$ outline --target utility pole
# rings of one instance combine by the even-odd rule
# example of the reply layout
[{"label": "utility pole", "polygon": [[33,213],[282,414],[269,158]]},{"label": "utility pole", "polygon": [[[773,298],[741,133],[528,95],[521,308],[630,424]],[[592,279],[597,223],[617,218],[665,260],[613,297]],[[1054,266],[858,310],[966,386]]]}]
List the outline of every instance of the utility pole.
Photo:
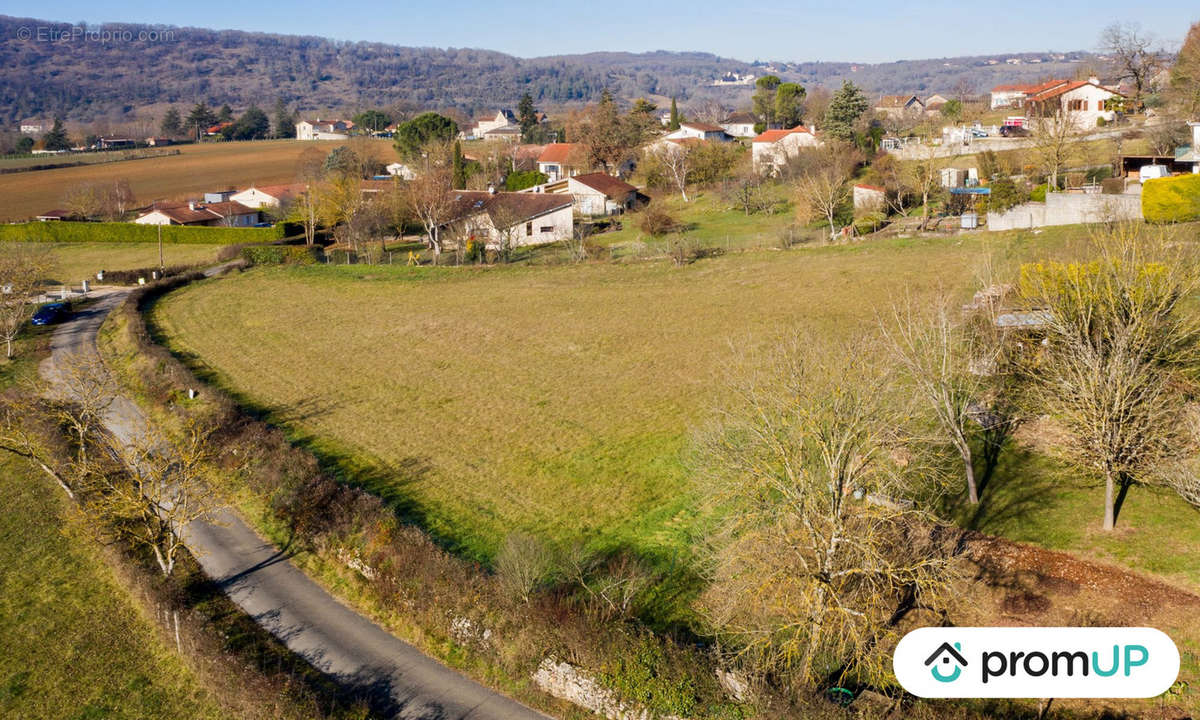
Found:
[{"label": "utility pole", "polygon": [[157,232],[160,268],[160,275],[165,274],[165,267],[163,255],[162,225],[160,223],[157,227]]}]

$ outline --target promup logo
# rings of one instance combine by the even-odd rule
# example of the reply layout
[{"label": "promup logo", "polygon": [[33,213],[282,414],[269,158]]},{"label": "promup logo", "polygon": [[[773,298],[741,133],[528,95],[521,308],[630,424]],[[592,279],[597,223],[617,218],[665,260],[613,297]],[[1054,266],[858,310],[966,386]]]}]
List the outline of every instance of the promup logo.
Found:
[{"label": "promup logo", "polygon": [[[926,666],[932,665],[931,672],[934,679],[944,683],[956,681],[961,674],[962,668],[968,665],[968,661],[961,653],[962,648],[961,643],[956,642],[952,645],[948,642],[944,642],[924,661]],[[953,672],[943,675],[942,671],[936,663],[940,659],[941,663],[947,666],[954,662]]]},{"label": "promup logo", "polygon": [[1161,695],[1176,681],[1180,661],[1178,650],[1168,636],[1152,628],[1092,628],[921,628],[906,635],[897,646],[893,660],[895,675],[904,688],[920,697],[1101,698],[1143,698]]}]

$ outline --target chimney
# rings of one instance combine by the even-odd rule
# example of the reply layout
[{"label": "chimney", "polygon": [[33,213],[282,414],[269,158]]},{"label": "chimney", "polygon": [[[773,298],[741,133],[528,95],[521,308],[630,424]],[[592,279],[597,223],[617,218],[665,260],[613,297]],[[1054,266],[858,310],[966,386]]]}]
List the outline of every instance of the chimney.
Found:
[{"label": "chimney", "polygon": [[495,187],[493,184],[489,184],[488,187],[488,191],[489,195],[495,195],[496,191]]},{"label": "chimney", "polygon": [[1100,84],[1100,81],[1098,77],[1093,75],[1094,76],[1089,76],[1088,81],[1089,82],[1093,84],[1098,85]]},{"label": "chimney", "polygon": [[190,201],[189,200],[188,205],[189,210],[194,211],[196,210],[196,204],[194,201]]}]

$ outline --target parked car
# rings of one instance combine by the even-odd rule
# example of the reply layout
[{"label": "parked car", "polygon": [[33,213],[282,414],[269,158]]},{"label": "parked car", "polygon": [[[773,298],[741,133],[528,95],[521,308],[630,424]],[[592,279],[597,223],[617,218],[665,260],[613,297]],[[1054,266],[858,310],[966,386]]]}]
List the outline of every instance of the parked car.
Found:
[{"label": "parked car", "polygon": [[57,302],[44,305],[37,309],[31,318],[31,323],[36,326],[43,326],[52,324],[63,320],[70,311],[70,307],[69,303],[63,302]]},{"label": "parked car", "polygon": [[1165,165],[1152,164],[1143,166],[1139,170],[1139,180],[1144,183],[1146,180],[1170,177],[1170,171]]},{"label": "parked car", "polygon": [[1005,125],[1000,128],[1000,135],[1003,137],[1027,137],[1031,134],[1029,130],[1023,127],[1015,125]]}]

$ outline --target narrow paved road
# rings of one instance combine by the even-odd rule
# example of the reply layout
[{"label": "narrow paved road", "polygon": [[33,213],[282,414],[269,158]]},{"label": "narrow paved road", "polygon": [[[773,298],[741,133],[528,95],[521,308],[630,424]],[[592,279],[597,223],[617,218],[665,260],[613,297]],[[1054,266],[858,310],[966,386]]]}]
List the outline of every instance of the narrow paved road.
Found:
[{"label": "narrow paved road", "polygon": [[[454,670],[440,664],[337,601],[292,564],[284,553],[255,533],[233,509],[223,509],[208,523],[192,523],[185,531],[186,542],[207,574],[221,585],[236,604],[290,648],[318,668],[374,698],[384,700],[398,718],[430,720],[546,720],[546,716],[482,686]],[[44,377],[55,383],[57,361],[76,352],[96,352],[96,334],[106,315],[123,301],[129,291],[116,291],[77,313],[52,335],[51,355],[40,368]],[[121,395],[114,402],[105,423],[118,438],[127,441],[145,430],[146,420],[132,399]]]}]

